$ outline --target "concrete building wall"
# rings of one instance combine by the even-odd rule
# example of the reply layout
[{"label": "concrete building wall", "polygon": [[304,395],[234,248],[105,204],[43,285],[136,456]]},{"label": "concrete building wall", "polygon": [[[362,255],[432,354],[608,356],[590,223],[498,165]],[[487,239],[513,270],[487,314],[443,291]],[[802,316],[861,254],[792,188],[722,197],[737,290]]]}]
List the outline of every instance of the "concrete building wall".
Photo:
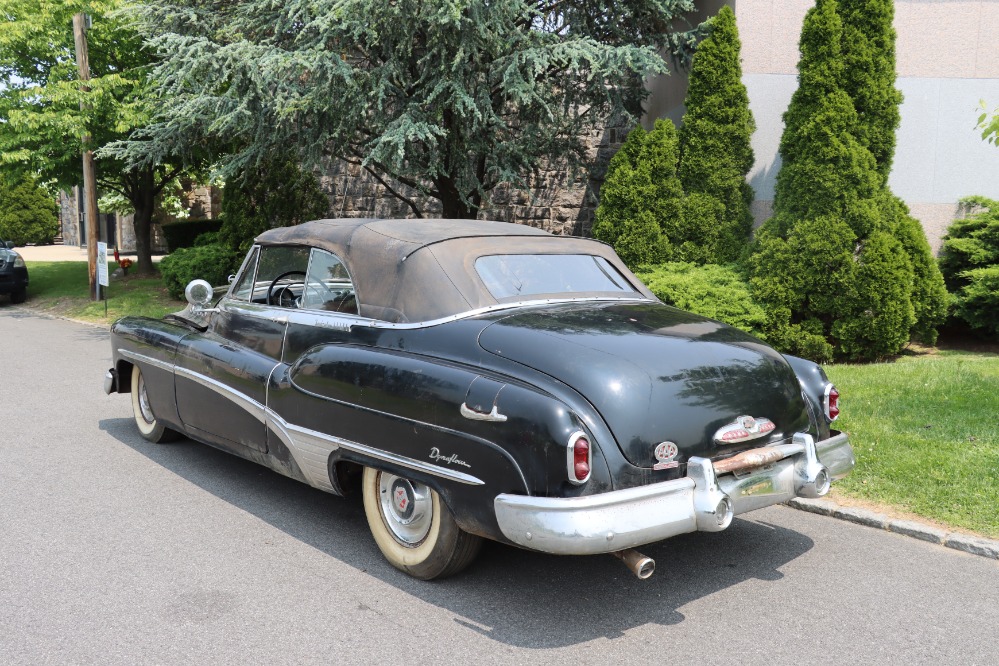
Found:
[{"label": "concrete building wall", "polygon": [[[999,149],[981,140],[976,124],[981,99],[992,109],[999,104],[999,50],[994,39],[999,32],[999,0],[895,0],[898,86],[904,95],[894,163],[888,184],[920,220],[934,249],[939,249],[942,236],[958,211],[958,199],[977,194],[999,199]],[[778,147],[783,127],[782,116],[797,85],[798,40],[804,15],[814,3],[808,0],[736,0],[733,4],[742,41],[743,72],[758,130],[752,139],[756,162],[748,178],[758,198],[753,207],[758,223],[771,213],[775,178],[780,166]]]}]

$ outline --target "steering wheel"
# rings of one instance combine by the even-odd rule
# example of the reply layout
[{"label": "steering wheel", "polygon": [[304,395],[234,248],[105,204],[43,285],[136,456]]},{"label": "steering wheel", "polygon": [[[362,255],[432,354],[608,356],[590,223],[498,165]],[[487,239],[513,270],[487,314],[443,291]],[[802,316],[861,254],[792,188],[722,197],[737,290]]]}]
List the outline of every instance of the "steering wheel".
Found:
[{"label": "steering wheel", "polygon": [[279,281],[292,275],[297,275],[306,276],[305,271],[292,270],[283,273],[274,278],[269,287],[267,293],[266,301],[268,305],[277,305],[281,307],[294,307],[296,303],[296,298],[289,285],[283,285],[275,292],[275,287]]}]

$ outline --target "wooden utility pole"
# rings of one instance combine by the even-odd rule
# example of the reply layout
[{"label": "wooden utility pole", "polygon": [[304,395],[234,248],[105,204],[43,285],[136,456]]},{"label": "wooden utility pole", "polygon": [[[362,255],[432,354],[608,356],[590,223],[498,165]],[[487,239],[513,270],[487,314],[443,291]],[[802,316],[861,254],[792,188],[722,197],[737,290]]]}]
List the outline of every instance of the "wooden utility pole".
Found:
[{"label": "wooden utility pole", "polygon": [[[92,150],[88,149],[92,140],[89,133],[83,133],[82,138],[83,147],[84,215],[86,222],[90,293],[92,299],[97,300],[96,283],[97,246],[99,239],[99,224],[97,208],[95,163]],[[88,48],[86,36],[86,14],[78,13],[73,16],[73,22],[76,56],[81,84],[80,89],[84,92],[90,91],[87,83],[90,79]],[[87,110],[90,106],[81,101],[81,110]]]}]

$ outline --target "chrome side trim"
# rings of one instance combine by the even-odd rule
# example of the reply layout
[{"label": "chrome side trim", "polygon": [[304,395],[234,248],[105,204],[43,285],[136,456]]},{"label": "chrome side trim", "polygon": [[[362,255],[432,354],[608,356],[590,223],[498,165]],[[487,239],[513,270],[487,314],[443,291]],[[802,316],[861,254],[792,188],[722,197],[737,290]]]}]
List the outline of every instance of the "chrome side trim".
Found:
[{"label": "chrome side trim", "polygon": [[142,362],[157,368],[172,372],[174,371],[174,364],[128,350],[120,348],[117,351],[121,356],[137,362]]},{"label": "chrome side trim", "polygon": [[[328,313],[312,310],[302,311],[315,319],[304,323],[319,326],[324,326],[320,321],[330,321],[327,327],[337,330],[343,330],[355,325],[373,328],[395,330],[410,330],[428,328],[497,311],[526,307],[571,303],[600,302],[658,303],[658,301],[643,297],[634,298],[614,297],[587,297],[583,298],[541,299],[491,305],[437,319],[418,322],[395,323],[344,313]],[[237,305],[241,308],[275,321],[288,322],[288,314],[300,312],[259,304],[233,300],[226,296],[221,303],[227,307]]]},{"label": "chrome side trim", "polygon": [[[417,460],[371,447],[355,442],[289,424],[285,425],[293,439],[300,440],[314,446],[326,446],[333,445],[329,452],[338,447],[384,461],[393,463],[414,470],[426,473],[468,485],[484,485],[484,481],[472,475]],[[329,454],[323,460],[323,471],[327,474],[326,462]]]},{"label": "chrome side trim", "polygon": [[[439,425],[419,421],[337,399],[307,390],[295,383],[294,378],[290,378],[290,384],[303,393],[322,400],[350,407],[356,409],[422,426],[445,434],[456,435],[488,447],[492,449],[508,460],[518,474],[526,493],[530,487],[519,465],[509,452],[486,439]],[[413,460],[415,464],[425,464],[421,462]],[[378,451],[376,448],[371,451]]]},{"label": "chrome side trim", "polygon": [[327,466],[329,455],[339,447],[404,467],[468,485],[484,485],[484,481],[472,475],[402,456],[291,424],[286,421],[270,408],[216,380],[196,372],[125,350],[118,350],[123,356],[156,365],[217,392],[238,405],[266,425],[273,426],[274,432],[290,451],[296,463],[314,487],[331,492],[333,491]]},{"label": "chrome side trim", "polygon": [[191,380],[222,395],[249,413],[263,424],[266,423],[266,407],[261,403],[217,380],[179,366],[175,366],[174,371],[176,376]]}]

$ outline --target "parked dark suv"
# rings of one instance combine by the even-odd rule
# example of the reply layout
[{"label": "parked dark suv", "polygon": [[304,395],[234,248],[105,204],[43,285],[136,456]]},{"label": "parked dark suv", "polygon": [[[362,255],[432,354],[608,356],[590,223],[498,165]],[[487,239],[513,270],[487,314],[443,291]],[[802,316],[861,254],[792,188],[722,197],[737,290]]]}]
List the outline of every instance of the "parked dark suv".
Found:
[{"label": "parked dark suv", "polygon": [[26,299],[26,292],[29,281],[28,272],[23,259],[17,252],[13,251],[13,243],[0,240],[0,294],[9,294],[12,302],[16,304],[23,303]]}]

